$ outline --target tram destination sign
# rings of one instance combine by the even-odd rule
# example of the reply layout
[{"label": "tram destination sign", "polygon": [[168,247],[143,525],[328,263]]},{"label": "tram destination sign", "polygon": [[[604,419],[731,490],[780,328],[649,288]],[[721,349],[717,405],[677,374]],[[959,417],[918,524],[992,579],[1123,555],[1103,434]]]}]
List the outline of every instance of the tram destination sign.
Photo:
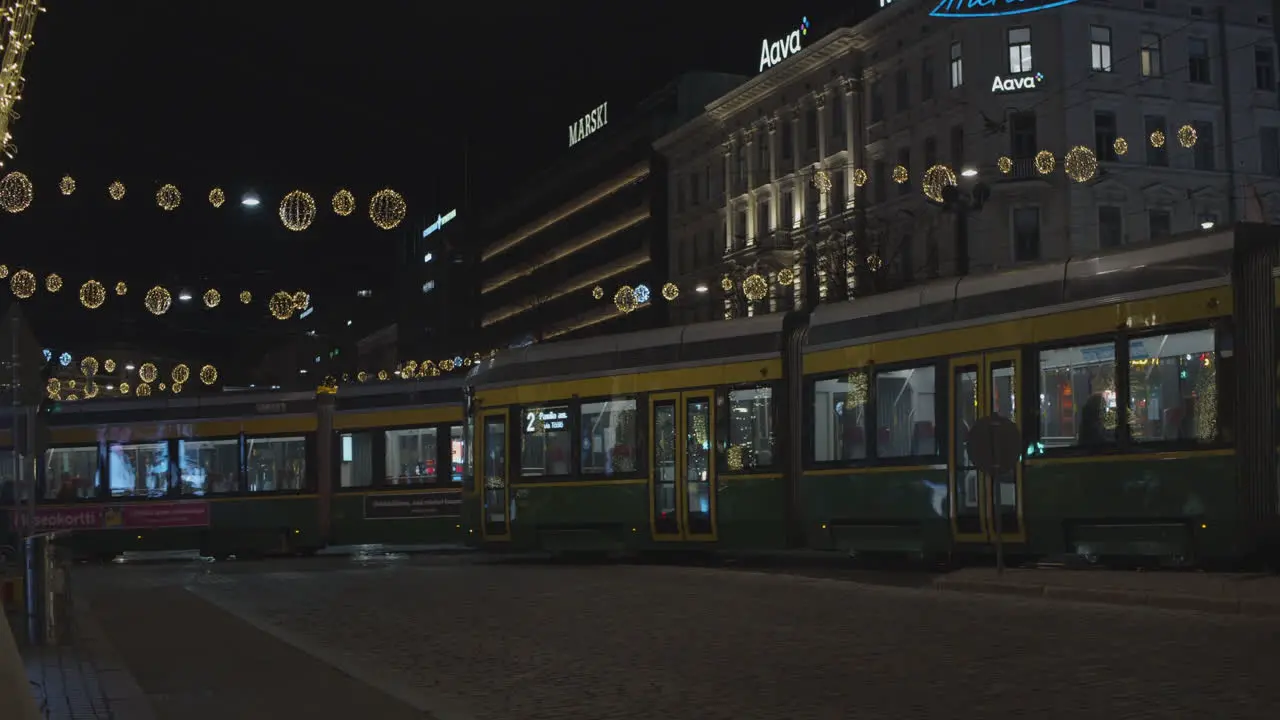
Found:
[{"label": "tram destination sign", "polygon": [[461,490],[448,490],[444,491],[388,494],[372,494],[364,496],[364,519],[369,520],[405,520],[434,518],[457,517],[461,515],[462,495]]}]

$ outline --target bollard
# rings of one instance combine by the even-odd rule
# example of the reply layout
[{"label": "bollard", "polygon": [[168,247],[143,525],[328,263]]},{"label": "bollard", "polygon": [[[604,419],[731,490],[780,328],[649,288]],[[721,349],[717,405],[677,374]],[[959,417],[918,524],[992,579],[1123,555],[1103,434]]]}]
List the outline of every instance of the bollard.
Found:
[{"label": "bollard", "polygon": [[48,645],[57,644],[66,630],[65,625],[68,611],[66,574],[68,553],[63,544],[67,534],[63,532],[31,535],[24,540],[24,569],[25,605],[28,639],[32,645]]}]

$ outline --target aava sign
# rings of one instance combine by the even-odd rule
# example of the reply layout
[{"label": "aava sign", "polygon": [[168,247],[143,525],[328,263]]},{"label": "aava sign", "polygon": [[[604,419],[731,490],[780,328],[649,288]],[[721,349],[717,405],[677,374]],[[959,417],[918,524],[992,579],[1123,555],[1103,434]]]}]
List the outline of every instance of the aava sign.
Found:
[{"label": "aava sign", "polygon": [[760,72],[779,63],[784,59],[801,50],[801,38],[807,35],[810,24],[806,16],[802,18],[802,24],[783,39],[771,42],[767,39],[762,40],[759,70]]},{"label": "aava sign", "polygon": [[1071,4],[1077,0],[942,0],[929,15],[940,17],[963,18],[968,17],[991,17],[1013,15],[1039,11]]},{"label": "aava sign", "polygon": [[993,83],[991,89],[992,93],[1005,93],[1037,89],[1039,83],[1043,82],[1045,76],[1041,73],[1037,72],[1033,74],[1004,78],[997,76],[993,79]]}]

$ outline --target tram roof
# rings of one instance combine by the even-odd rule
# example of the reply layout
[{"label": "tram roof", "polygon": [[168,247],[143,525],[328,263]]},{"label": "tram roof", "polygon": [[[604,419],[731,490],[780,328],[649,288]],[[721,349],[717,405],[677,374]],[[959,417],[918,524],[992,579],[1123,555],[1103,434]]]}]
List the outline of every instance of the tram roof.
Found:
[{"label": "tram roof", "polygon": [[270,391],[235,391],[208,395],[178,396],[92,400],[59,403],[58,412],[47,415],[51,426],[110,425],[130,423],[145,423],[175,420],[195,420],[240,417],[273,416],[314,413],[316,395],[312,392]]}]

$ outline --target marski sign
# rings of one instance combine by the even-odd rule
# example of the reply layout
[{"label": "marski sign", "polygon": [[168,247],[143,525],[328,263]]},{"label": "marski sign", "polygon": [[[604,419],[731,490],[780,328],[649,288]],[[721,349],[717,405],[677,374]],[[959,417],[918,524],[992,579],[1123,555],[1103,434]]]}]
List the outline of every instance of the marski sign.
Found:
[{"label": "marski sign", "polygon": [[979,17],[995,17],[1021,14],[1039,11],[1072,4],[1078,0],[942,0],[929,14],[936,17],[964,18]]},{"label": "marski sign", "polygon": [[800,51],[802,47],[801,41],[807,34],[810,24],[806,16],[802,18],[801,25],[783,39],[771,41],[767,39],[762,40],[760,57],[759,72],[776,65],[786,58]]}]

